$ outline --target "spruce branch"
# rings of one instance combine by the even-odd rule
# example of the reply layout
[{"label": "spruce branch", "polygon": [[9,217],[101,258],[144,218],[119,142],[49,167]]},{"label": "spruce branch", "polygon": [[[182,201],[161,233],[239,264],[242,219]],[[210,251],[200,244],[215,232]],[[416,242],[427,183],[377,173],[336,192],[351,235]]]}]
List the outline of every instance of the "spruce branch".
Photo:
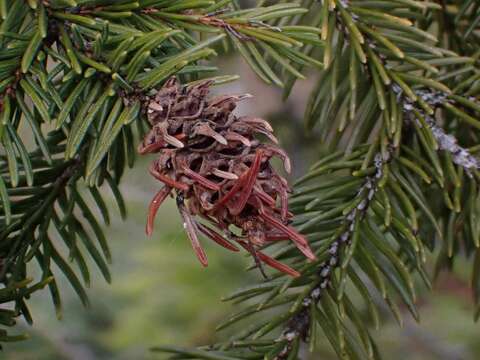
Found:
[{"label": "spruce branch", "polygon": [[[124,217],[126,208],[118,187],[125,169],[133,166],[136,144],[148,130],[143,105],[171,75],[178,75],[184,83],[200,85],[202,77],[217,70],[205,63],[221,49],[237,51],[263,81],[283,87],[287,97],[298,79],[305,79],[304,68],[320,72],[306,111],[306,129],[326,145],[327,153],[299,180],[290,202],[297,218],[293,224],[307,236],[318,259],[308,264],[296,250],[294,245],[270,244],[260,251],[270,263],[289,262],[302,276],[288,280],[280,274],[231,294],[230,300],[248,305],[218,327],[223,329],[251,316],[257,320],[229,341],[197,350],[157,348],[184,358],[229,359],[297,359],[305,340],[313,351],[321,329],[340,358],[381,358],[360,312],[360,303],[367,305],[369,318],[377,325],[380,299],[401,323],[397,300],[402,301],[416,320],[414,277],[420,277],[428,288],[431,282],[424,268],[427,252],[440,247],[435,272],[448,267],[460,253],[474,258],[472,282],[477,318],[480,314],[478,275],[480,235],[478,197],[479,83],[478,52],[479,6],[472,0],[449,0],[434,2],[403,0],[388,1],[304,0],[296,2],[260,1],[256,7],[241,8],[237,1],[143,0],[136,1],[78,0],[21,1],[0,0],[0,136],[4,151],[0,154],[1,246],[0,302],[12,308],[1,311],[0,324],[11,327],[19,315],[31,322],[27,301],[32,292],[48,285],[58,317],[61,311],[61,299],[50,264],[54,261],[69,280],[84,304],[89,304],[83,283],[88,285],[91,276],[83,254],[88,252],[108,282],[110,253],[104,234],[80,187],[85,184],[107,224],[111,216],[99,189],[104,184],[110,186]],[[38,262],[43,277],[31,286],[26,266],[33,258]],[[20,126],[26,123],[36,142],[33,147],[26,146]],[[213,77],[211,83],[220,84],[234,77]],[[0,341],[16,340],[1,330]]]},{"label": "spruce branch", "polygon": [[[255,8],[250,11],[241,11],[229,1],[207,1],[199,2],[170,0],[118,2],[101,0],[83,1],[66,0],[36,1],[1,0],[0,5],[0,134],[4,151],[0,157],[1,237],[5,242],[0,251],[3,260],[1,282],[5,285],[5,296],[0,302],[14,308],[5,318],[4,325],[13,326],[15,318],[21,315],[30,320],[26,301],[30,293],[48,284],[58,317],[61,313],[61,298],[50,263],[55,263],[66,276],[84,304],[89,304],[84,285],[89,285],[90,273],[84,254],[91,256],[106,280],[110,280],[108,264],[111,259],[107,241],[82,188],[86,185],[106,224],[110,218],[100,187],[108,184],[118,203],[122,217],[126,215],[125,204],[118,187],[125,169],[134,165],[136,144],[146,131],[146,116],[141,110],[142,99],[148,97],[172,75],[178,74],[185,82],[194,83],[204,76],[218,70],[204,62],[217,53],[211,48],[230,37],[232,42],[239,41],[247,56],[253,56],[252,69],[260,68],[264,81],[282,83],[264,60],[267,55],[279,58],[281,53],[287,56],[281,60],[282,67],[303,77],[291,64],[301,63],[319,66],[317,61],[302,55],[299,49],[307,42],[316,42],[315,29],[271,26],[266,21],[307,12],[296,4]],[[42,271],[42,280],[28,288],[26,266],[34,258]],[[36,140],[32,148],[24,143],[24,133],[18,131],[24,123]],[[213,84],[231,81],[235,76],[212,77]]]},{"label": "spruce branch", "polygon": [[[340,358],[380,358],[380,354],[350,296],[360,293],[374,324],[379,320],[374,288],[400,323],[402,318],[394,299],[400,298],[416,320],[420,317],[415,306],[414,275],[420,276],[427,287],[432,287],[424,267],[427,251],[441,247],[434,274],[451,265],[453,258],[463,250],[469,255],[475,254],[474,274],[478,271],[478,225],[475,219],[478,213],[477,200],[478,160],[467,147],[476,149],[478,108],[478,76],[477,59],[468,44],[457,54],[442,41],[440,45],[430,29],[446,7],[435,3],[414,1],[372,2],[325,0],[311,10],[322,14],[318,17],[302,15],[289,20],[296,24],[300,22],[319,28],[324,45],[322,57],[325,67],[310,98],[306,113],[306,127],[328,145],[328,152],[299,182],[291,202],[297,215],[296,226],[308,237],[319,260],[311,264],[302,264],[301,260],[292,260],[302,275],[300,279],[282,281],[280,277],[237,291],[228,298],[237,304],[247,301],[251,304],[220,325],[221,329],[256,315],[260,319],[226,342],[202,349],[213,351],[216,356],[233,356],[237,358],[298,359],[303,341],[310,341],[310,350],[314,350],[317,331],[321,328]],[[357,233],[357,245],[343,250],[353,258],[345,274],[328,261],[338,262],[337,254],[330,255],[330,244],[343,233],[342,219],[363,202],[354,195],[362,189],[362,179],[376,175],[375,157],[376,153],[388,154],[384,167],[382,185],[367,207]],[[271,249],[277,259],[295,258],[288,246]],[[476,7],[467,1],[459,3],[460,15],[476,13]],[[328,291],[321,292],[322,272],[328,279]],[[295,81],[289,78],[284,92],[288,96]],[[181,348],[167,351],[191,359]],[[436,191],[444,195],[440,207],[433,195]],[[477,289],[478,276],[473,275],[473,288]],[[302,6],[311,6],[313,2],[303,1]],[[473,294],[478,302],[478,289]],[[474,174],[468,181],[464,175]]]},{"label": "spruce branch", "polygon": [[[389,162],[390,152],[384,155],[379,153],[375,155],[374,163],[375,171],[372,175],[367,177],[352,203],[357,205],[347,213],[340,228],[343,232],[329,245],[328,252],[328,257],[318,265],[317,273],[319,277],[319,282],[301,302],[302,310],[289,320],[287,327],[282,333],[281,338],[276,342],[286,342],[284,349],[277,355],[278,359],[288,359],[293,348],[298,347],[299,338],[304,341],[313,336],[311,329],[315,325],[311,325],[316,311],[316,307],[319,302],[323,292],[327,292],[332,285],[332,275],[336,268],[340,267],[340,275],[338,279],[334,279],[336,283],[340,288],[336,298],[341,302],[347,278],[346,270],[349,266],[353,256],[359,237],[359,232],[358,228],[367,214],[370,204],[383,184],[381,184],[384,170],[384,163]],[[315,338],[310,340],[314,342]]]},{"label": "spruce branch", "polygon": [[[452,157],[452,161],[466,170],[467,174],[471,177],[473,176],[471,170],[480,170],[480,160],[471,154],[469,150],[459,145],[457,139],[452,135],[446,133],[444,129],[438,126],[434,117],[425,113],[422,109],[416,108],[414,106],[409,98],[403,98],[403,105],[405,116],[410,121],[417,121],[416,117],[420,116],[424,119],[438,145],[438,150],[448,151]],[[449,98],[449,94],[443,93],[439,91],[434,91],[416,90],[415,95],[420,98],[434,110],[445,105],[450,106],[457,104],[453,100]],[[397,98],[402,98],[402,90],[396,87],[397,93]],[[474,98],[470,100],[476,106]]]}]

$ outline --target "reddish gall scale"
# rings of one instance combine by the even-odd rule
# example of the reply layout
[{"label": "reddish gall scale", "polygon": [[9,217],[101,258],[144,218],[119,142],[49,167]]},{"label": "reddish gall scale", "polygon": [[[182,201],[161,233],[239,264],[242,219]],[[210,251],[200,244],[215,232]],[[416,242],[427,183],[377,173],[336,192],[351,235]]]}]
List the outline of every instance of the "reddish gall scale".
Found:
[{"label": "reddish gall scale", "polygon": [[[175,78],[171,78],[156,94],[146,100],[144,106],[151,129],[137,149],[140,154],[156,153],[158,158],[151,164],[149,171],[154,177],[165,185],[154,197],[149,208],[146,230],[148,236],[152,234],[155,215],[162,203],[170,194],[175,193],[178,208],[188,236],[199,260],[205,267],[209,263],[199,240],[200,233],[230,251],[239,251],[238,244],[252,255],[263,274],[262,263],[292,276],[299,276],[298,272],[261,252],[259,248],[270,242],[291,240],[308,259],[316,259],[305,237],[288,225],[292,216],[288,209],[288,194],[290,190],[286,180],[277,173],[268,160],[275,156],[281,157],[287,172],[291,169],[290,161],[286,153],[279,148],[271,126],[265,120],[254,117],[238,117],[232,113],[237,103],[250,95],[208,97],[212,82],[204,81],[188,86],[180,86]],[[273,144],[262,143],[256,138],[256,134],[264,134]]]}]

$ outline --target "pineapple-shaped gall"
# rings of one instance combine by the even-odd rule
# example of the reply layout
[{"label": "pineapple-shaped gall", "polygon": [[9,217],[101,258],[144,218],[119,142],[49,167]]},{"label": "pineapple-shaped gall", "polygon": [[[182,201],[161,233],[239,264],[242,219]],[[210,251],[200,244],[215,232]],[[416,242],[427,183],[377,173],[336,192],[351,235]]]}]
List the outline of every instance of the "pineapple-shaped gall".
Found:
[{"label": "pineapple-shaped gall", "polygon": [[[286,180],[276,172],[270,163],[271,157],[276,156],[282,158],[286,172],[290,171],[290,161],[285,152],[276,145],[277,141],[268,122],[256,117],[237,117],[233,112],[237,102],[251,96],[247,95],[236,96],[228,95],[207,98],[212,82],[204,81],[188,86],[181,87],[175,78],[171,78],[157,93],[144,103],[148,118],[152,128],[138,148],[141,154],[156,153],[158,157],[150,166],[150,173],[165,186],[152,199],[149,210],[146,230],[149,235],[153,232],[154,217],[159,207],[169,194],[175,193],[178,208],[187,233],[198,258],[203,265],[207,266],[207,258],[197,236],[201,233],[231,251],[239,251],[236,243],[251,253],[259,267],[264,263],[293,276],[299,276],[298,272],[262,253],[259,248],[270,242],[290,239],[307,258],[314,259],[314,255],[305,238],[288,225],[292,216],[288,209],[288,197],[289,187]],[[263,143],[256,138],[257,133],[265,135],[272,143]]]}]

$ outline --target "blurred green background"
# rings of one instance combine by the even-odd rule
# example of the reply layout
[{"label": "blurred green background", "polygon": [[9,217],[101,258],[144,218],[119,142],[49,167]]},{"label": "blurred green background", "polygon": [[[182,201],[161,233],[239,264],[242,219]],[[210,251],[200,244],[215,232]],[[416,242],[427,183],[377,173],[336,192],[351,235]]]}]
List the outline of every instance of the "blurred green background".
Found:
[{"label": "blurred green background", "polygon": [[[36,293],[29,302],[34,319],[33,328],[21,323],[15,330],[29,333],[31,337],[28,341],[6,345],[0,358],[10,360],[23,360],[160,359],[165,357],[150,352],[148,348],[161,344],[194,345],[209,343],[223,335],[215,333],[215,326],[231,312],[235,310],[233,305],[221,302],[221,297],[242,286],[252,282],[260,275],[256,272],[245,272],[249,259],[241,255],[230,253],[204,240],[210,263],[209,268],[203,269],[197,261],[183,232],[177,212],[171,199],[164,205],[158,215],[154,235],[148,239],[144,234],[146,211],[149,201],[160,185],[148,175],[147,168],[152,157],[139,159],[134,169],[127,172],[122,188],[128,206],[129,218],[123,223],[109,193],[112,223],[105,231],[110,244],[114,261],[111,268],[114,282],[110,285],[105,283],[95,265],[91,264],[92,282],[89,292],[92,307],[84,309],[66,280],[59,275],[64,309],[62,321],[58,321],[47,291]],[[472,322],[473,310],[468,282],[469,263],[456,263],[457,275],[442,275],[435,285],[434,292],[420,292],[418,301],[422,319],[420,326],[414,323],[404,308],[404,325],[401,329],[391,316],[386,316],[380,330],[373,330],[373,335],[378,341],[385,359],[456,359],[480,359],[480,326]],[[222,87],[216,91],[239,93],[248,92],[257,97],[240,106],[239,112],[263,116],[272,122],[283,145],[291,155],[296,174],[302,173],[322,149],[315,139],[304,139],[301,116],[311,85],[308,80],[296,87],[287,103],[282,103],[280,92],[258,82],[242,63],[227,58],[219,65],[223,72],[242,74],[242,80]],[[319,353],[304,356],[309,359],[333,359],[337,358],[322,339]]]}]

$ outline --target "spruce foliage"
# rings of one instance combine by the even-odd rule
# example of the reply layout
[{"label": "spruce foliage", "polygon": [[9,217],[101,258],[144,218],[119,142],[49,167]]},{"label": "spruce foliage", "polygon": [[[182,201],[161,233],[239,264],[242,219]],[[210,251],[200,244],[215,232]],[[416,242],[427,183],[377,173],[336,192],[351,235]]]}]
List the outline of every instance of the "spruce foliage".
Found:
[{"label": "spruce foliage", "polygon": [[[367,324],[377,326],[385,308],[401,323],[400,306],[405,306],[417,320],[416,287],[431,287],[431,281],[443,269],[451,269],[457,255],[472,259],[472,290],[475,303],[475,320],[480,316],[480,196],[479,192],[480,66],[480,4],[475,0],[340,0],[258,1],[242,8],[238,0],[0,0],[0,207],[0,343],[24,337],[6,332],[20,315],[31,323],[27,302],[31,293],[48,286],[57,315],[61,317],[61,297],[54,277],[62,271],[86,306],[90,270],[85,259],[90,256],[109,282],[110,248],[95,214],[94,204],[108,225],[111,216],[103,198],[104,187],[112,190],[122,216],[127,214],[119,186],[124,172],[134,165],[136,146],[149,127],[141,108],[141,98],[159,88],[173,74],[187,84],[209,76],[216,85],[236,78],[232,76],[217,77],[209,62],[217,53],[228,51],[241,55],[262,81],[283,88],[285,99],[307,73],[318,78],[305,111],[305,130],[328,148],[297,182],[289,206],[296,215],[294,226],[307,236],[318,259],[308,263],[291,243],[266,247],[265,252],[301,272],[299,279],[278,274],[227,296],[240,309],[218,327],[241,326],[233,338],[197,349],[159,347],[154,350],[172,353],[175,359],[298,359],[307,349],[314,350],[318,337],[326,337],[341,359],[377,359],[382,358]],[[434,266],[425,263],[429,252],[437,254]],[[31,278],[33,265],[40,269],[40,279]]]}]

